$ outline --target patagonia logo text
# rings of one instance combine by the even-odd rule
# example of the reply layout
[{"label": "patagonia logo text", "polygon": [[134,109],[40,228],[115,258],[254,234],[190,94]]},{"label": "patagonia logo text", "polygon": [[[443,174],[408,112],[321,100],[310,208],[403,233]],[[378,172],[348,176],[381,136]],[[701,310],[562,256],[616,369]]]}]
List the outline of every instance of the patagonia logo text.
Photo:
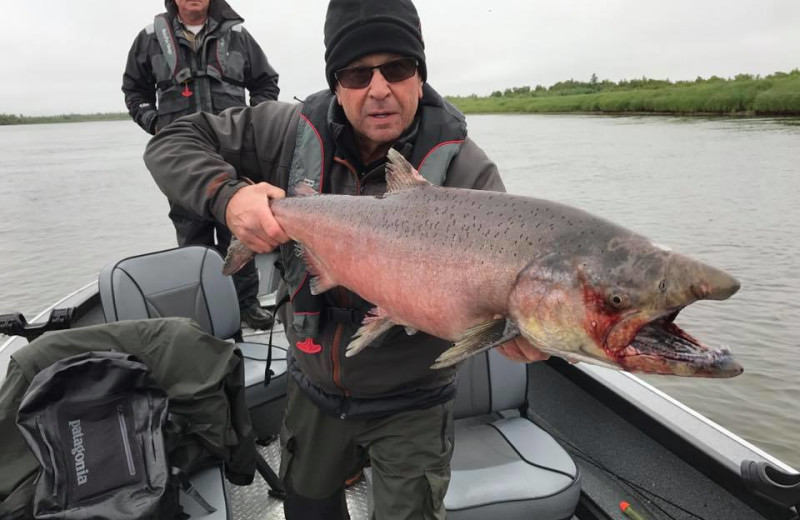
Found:
[{"label": "patagonia logo text", "polygon": [[85,447],[83,441],[83,434],[80,420],[69,421],[68,425],[71,429],[73,447],[70,453],[72,453],[78,485],[85,485],[88,481],[88,475],[89,471],[86,467],[85,458]]}]

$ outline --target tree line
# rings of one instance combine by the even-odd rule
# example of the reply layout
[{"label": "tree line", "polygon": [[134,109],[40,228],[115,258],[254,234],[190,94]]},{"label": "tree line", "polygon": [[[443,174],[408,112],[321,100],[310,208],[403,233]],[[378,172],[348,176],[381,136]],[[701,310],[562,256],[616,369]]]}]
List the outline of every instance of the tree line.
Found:
[{"label": "tree line", "polygon": [[549,87],[538,85],[533,88],[525,86],[493,92],[488,96],[447,97],[455,106],[465,113],[563,113],[575,112],[598,113],[652,113],[693,115],[759,115],[800,116],[800,69],[795,69],[788,73],[779,72],[763,77],[743,73],[727,79],[715,76],[688,81],[673,81],[645,78],[615,82],[606,80],[600,81],[595,73],[587,82],[572,80],[559,82]]},{"label": "tree line", "polygon": [[118,113],[71,114],[66,114],[50,116],[29,116],[0,113],[0,125],[40,124],[45,123],[57,123],[74,122],[97,121],[121,120],[130,118],[128,114],[123,111]]},{"label": "tree line", "polygon": [[[722,78],[715,75],[708,78],[698,77],[692,81],[671,81],[667,79],[656,79],[644,77],[630,80],[624,79],[616,82],[605,79],[600,81],[595,73],[587,82],[573,79],[558,82],[548,87],[538,84],[533,87],[527,86],[514,87],[493,91],[489,96],[494,98],[557,95],[561,96],[623,91],[642,89],[657,89],[714,84],[720,84],[728,82],[748,82],[766,80],[766,81],[787,78],[800,78],[800,69],[796,68],[787,73],[779,71],[763,77],[759,75],[745,74],[738,74],[731,78]],[[470,98],[480,97],[474,94]]]}]

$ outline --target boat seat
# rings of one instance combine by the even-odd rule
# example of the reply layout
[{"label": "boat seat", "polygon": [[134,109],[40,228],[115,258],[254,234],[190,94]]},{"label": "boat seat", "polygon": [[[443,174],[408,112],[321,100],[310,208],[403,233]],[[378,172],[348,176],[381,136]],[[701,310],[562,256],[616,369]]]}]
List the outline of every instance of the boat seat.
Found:
[{"label": "boat seat", "polygon": [[[580,478],[578,468],[567,452],[546,432],[517,412],[526,406],[527,378],[527,365],[510,361],[493,349],[466,360],[459,369],[458,386],[454,410],[454,449],[451,465],[451,480],[444,500],[448,520],[497,520],[531,518],[539,520],[563,520],[572,518],[580,497]],[[372,485],[371,471],[365,471],[368,488]],[[368,511],[372,513],[373,506],[371,492],[368,499]]]},{"label": "boat seat", "polygon": [[493,349],[466,360],[459,370],[455,409],[455,445],[451,463],[452,477],[444,502],[451,520],[535,518],[539,520],[559,520],[572,518],[581,492],[578,468],[567,452],[547,433],[526,417],[515,412],[526,407],[527,369],[525,364],[512,362]]},{"label": "boat seat", "polygon": [[[106,322],[164,317],[187,317],[196,321],[204,331],[221,339],[233,339],[244,355],[245,388],[251,388],[264,382],[268,349],[267,344],[242,341],[239,305],[232,278],[222,274],[223,259],[216,250],[203,246],[187,246],[130,257],[105,265],[99,276],[99,290]],[[272,359],[273,380],[285,379],[286,370],[285,351],[273,346]]]},{"label": "boat seat", "polygon": [[[273,373],[267,389],[264,385],[267,365],[268,344],[244,342],[242,338],[239,303],[232,278],[222,274],[223,259],[216,250],[203,246],[187,246],[130,257],[106,265],[99,274],[98,287],[106,322],[167,317],[186,317],[195,320],[205,332],[223,340],[233,340],[242,353],[244,360],[245,398],[256,435],[261,438],[270,438],[272,427],[258,427],[269,422],[270,416],[263,418],[259,412],[270,408],[272,399],[265,391],[279,396],[285,395],[287,378],[285,350],[273,346],[271,369]],[[210,514],[200,508],[197,502],[181,493],[181,503],[191,518],[225,519],[230,517],[222,468],[216,466],[204,469],[190,476],[192,485],[217,511]],[[265,461],[257,470],[275,492],[283,492],[277,476]]]}]

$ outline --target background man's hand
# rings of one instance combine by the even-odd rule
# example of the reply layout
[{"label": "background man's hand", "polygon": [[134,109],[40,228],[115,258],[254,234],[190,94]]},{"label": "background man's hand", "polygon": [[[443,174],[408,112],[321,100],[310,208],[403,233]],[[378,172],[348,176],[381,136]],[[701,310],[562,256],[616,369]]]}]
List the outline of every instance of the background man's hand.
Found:
[{"label": "background man's hand", "polygon": [[522,337],[518,337],[505,343],[497,348],[501,354],[512,361],[523,362],[530,362],[546,360],[551,356],[539,350]]},{"label": "background man's hand", "polygon": [[270,252],[280,245],[290,240],[274,216],[268,203],[269,199],[280,199],[285,197],[285,191],[270,184],[262,182],[257,184],[247,186],[237,191],[230,200],[226,209],[226,225],[235,236],[249,248],[256,253],[266,253]]}]

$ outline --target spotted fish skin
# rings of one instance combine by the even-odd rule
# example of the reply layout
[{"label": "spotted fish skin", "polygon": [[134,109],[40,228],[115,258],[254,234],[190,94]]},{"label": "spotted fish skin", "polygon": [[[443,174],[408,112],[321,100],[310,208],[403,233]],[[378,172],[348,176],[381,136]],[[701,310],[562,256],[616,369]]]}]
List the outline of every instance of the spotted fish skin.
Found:
[{"label": "spotted fish skin", "polygon": [[[378,318],[365,323],[349,347],[349,355],[358,351],[389,325],[400,325],[455,342],[455,347],[443,355],[437,366],[446,366],[519,335],[549,354],[633,371],[728,378],[742,371],[730,356],[711,351],[679,329],[668,326],[679,310],[699,299],[727,299],[740,288],[736,280],[724,272],[664,248],[623,227],[564,204],[512,194],[431,186],[398,154],[391,155],[387,171],[388,194],[378,197],[334,195],[295,197],[270,201],[272,212],[289,237],[306,247],[318,293],[340,284],[376,305]],[[695,360],[683,353],[670,358],[671,349],[649,350],[662,332],[672,337],[689,337],[681,345],[699,349]],[[245,258],[241,245],[233,244],[231,257]],[[647,341],[635,342],[636,335],[647,328]]]}]

